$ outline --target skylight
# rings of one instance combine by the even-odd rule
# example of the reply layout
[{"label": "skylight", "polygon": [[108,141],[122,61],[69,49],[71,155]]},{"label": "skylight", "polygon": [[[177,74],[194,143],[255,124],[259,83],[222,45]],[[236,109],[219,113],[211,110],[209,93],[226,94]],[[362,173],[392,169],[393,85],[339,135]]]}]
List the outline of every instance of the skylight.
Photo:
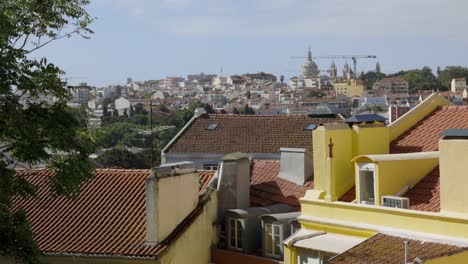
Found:
[{"label": "skylight", "polygon": [[216,130],[214,129],[218,128],[219,125],[216,123],[212,123],[207,126],[207,130]]},{"label": "skylight", "polygon": [[317,124],[312,124],[314,123],[310,124],[306,127],[303,129],[309,131],[314,130],[317,126]]}]

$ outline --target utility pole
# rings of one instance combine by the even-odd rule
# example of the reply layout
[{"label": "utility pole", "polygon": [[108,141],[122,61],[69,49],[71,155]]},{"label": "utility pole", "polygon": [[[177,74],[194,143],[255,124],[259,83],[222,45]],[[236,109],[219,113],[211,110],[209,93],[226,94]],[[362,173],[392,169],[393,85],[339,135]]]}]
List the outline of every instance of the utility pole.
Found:
[{"label": "utility pole", "polygon": [[150,139],[151,143],[150,158],[150,169],[152,169],[154,156],[154,151],[153,134],[153,112],[152,101],[152,97],[150,100]]}]

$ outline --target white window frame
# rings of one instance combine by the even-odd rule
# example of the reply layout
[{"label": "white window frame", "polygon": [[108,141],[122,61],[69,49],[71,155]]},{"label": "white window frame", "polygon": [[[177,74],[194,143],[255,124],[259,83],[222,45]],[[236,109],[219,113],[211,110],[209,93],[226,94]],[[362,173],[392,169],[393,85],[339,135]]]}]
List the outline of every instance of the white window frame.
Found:
[{"label": "white window frame", "polygon": [[[281,257],[282,251],[281,253],[282,239],[282,228],[281,224],[277,223],[264,223],[264,245],[265,254],[266,256],[275,257]],[[271,242],[271,249],[267,249],[267,241],[270,240]],[[279,248],[279,252],[276,252],[276,246],[277,244]],[[278,234],[276,234],[275,229],[275,227],[278,227]],[[271,233],[270,235],[268,232],[268,227],[270,227]]]},{"label": "white window frame", "polygon": [[[358,180],[359,204],[363,204],[377,205],[377,195],[376,176],[376,164],[374,163],[358,163],[358,169],[359,167],[358,176]],[[373,174],[373,178],[374,198],[374,203],[372,204],[371,203],[367,201],[363,201],[361,195],[361,187],[362,189],[361,180],[361,172],[372,172]]]},{"label": "white window frame", "polygon": [[309,250],[311,251],[301,252],[297,256],[297,263],[299,264],[310,263],[311,260],[313,262],[311,263],[323,264],[327,264],[328,262],[329,261],[325,262],[324,257],[329,257],[329,259],[332,257],[338,255],[336,254],[330,253],[323,251],[313,250]]},{"label": "white window frame", "polygon": [[[244,245],[243,236],[243,229],[244,223],[243,219],[235,218],[228,218],[228,237],[227,237],[229,248],[239,250],[243,250],[243,243]],[[234,244],[231,243],[231,239],[233,232],[234,234]],[[231,222],[235,223],[234,224],[234,228],[232,228]],[[239,231],[240,233],[240,238],[241,242],[239,244]],[[240,223],[240,230],[239,230],[238,226],[239,227],[238,223]],[[241,244],[240,246],[238,245]]]}]

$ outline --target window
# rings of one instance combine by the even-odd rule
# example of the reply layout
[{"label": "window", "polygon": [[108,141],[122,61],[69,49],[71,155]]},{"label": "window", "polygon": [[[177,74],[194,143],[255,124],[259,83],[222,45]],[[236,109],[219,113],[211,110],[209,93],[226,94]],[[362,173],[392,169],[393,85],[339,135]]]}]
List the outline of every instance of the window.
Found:
[{"label": "window", "polygon": [[312,251],[302,252],[299,253],[298,258],[298,263],[301,264],[328,264],[330,257],[331,259],[334,255],[330,253],[326,252],[325,252],[313,250]]},{"label": "window", "polygon": [[279,257],[277,256],[281,256],[281,236],[280,232],[281,228],[279,224],[267,223],[265,223],[264,230],[265,238],[264,236],[265,250],[265,255]]},{"label": "window", "polygon": [[218,128],[218,124],[216,123],[212,123],[208,125],[206,129],[209,130],[216,130],[214,129]]},{"label": "window", "polygon": [[239,250],[242,250],[243,246],[242,241],[243,243],[242,236],[243,232],[242,221],[241,219],[229,218],[229,226],[228,230],[229,234],[229,247],[232,248]]},{"label": "window", "polygon": [[214,171],[218,170],[218,164],[204,164],[204,170],[214,170]]},{"label": "window", "polygon": [[359,185],[360,203],[365,204],[375,205],[375,191],[374,180],[375,164],[361,164],[363,165],[359,165]]}]

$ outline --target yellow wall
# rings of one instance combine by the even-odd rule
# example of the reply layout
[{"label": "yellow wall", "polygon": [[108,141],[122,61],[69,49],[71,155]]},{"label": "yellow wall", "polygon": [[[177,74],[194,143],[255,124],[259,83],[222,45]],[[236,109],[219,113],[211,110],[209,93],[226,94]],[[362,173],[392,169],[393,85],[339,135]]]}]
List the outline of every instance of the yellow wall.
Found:
[{"label": "yellow wall", "polygon": [[465,252],[460,252],[460,253],[449,256],[445,256],[437,258],[424,261],[422,262],[425,264],[453,264],[468,263],[468,251],[463,251]]},{"label": "yellow wall", "polygon": [[[321,191],[326,193],[325,199],[332,201],[337,199],[355,185],[354,167],[351,161],[353,157],[362,154],[387,154],[389,151],[389,135],[388,128],[381,124],[376,123],[374,124],[365,124],[355,125],[351,128],[346,124],[340,124],[320,126],[313,131],[314,161],[314,187],[315,191]],[[330,164],[329,155],[329,147],[330,139],[332,139],[333,145],[333,157]],[[331,170],[331,179],[330,176],[330,168]]]},{"label": "yellow wall", "polygon": [[420,120],[429,114],[437,108],[437,107],[447,105],[453,104],[441,96],[437,94],[432,94],[422,102],[414,108],[399,118],[394,122],[389,125],[390,133],[390,141],[395,139],[417,123]]},{"label": "yellow wall", "polygon": [[211,200],[207,202],[202,213],[183,234],[183,235],[173,242],[169,249],[163,253],[163,255],[160,259],[160,263],[165,264],[192,263],[210,263],[211,259],[211,246],[215,245],[217,241],[217,232],[213,224],[216,220],[217,214],[217,198],[216,193],[211,193]]},{"label": "yellow wall", "polygon": [[389,129],[385,125],[376,123],[374,124],[356,124],[352,126],[353,134],[353,147],[352,158],[359,155],[382,154],[389,154]]},{"label": "yellow wall", "polygon": [[467,189],[468,183],[468,140],[460,140],[452,139],[450,140],[443,140],[439,141],[440,161],[440,188],[441,210],[443,212],[457,213],[464,214],[468,214],[468,193]]},{"label": "yellow wall", "polygon": [[[427,157],[428,158],[414,159],[382,160],[374,162],[376,166],[375,175],[375,184],[376,188],[375,193],[375,199],[376,205],[381,205],[381,197],[387,195],[395,195],[403,189],[407,184],[411,189],[416,184],[438,165],[438,160],[437,156]],[[365,156],[354,158],[355,164],[355,183],[358,188],[356,190],[356,197],[358,201],[360,201],[359,180],[359,163],[374,163],[373,161]]]},{"label": "yellow wall", "polygon": [[349,97],[362,97],[363,95],[364,89],[364,85],[361,83],[356,82],[356,80],[351,80],[349,81],[332,83],[337,94],[341,94],[345,95]]},{"label": "yellow wall", "polygon": [[[352,187],[354,183],[353,167],[351,162],[352,156],[352,136],[351,131],[346,124],[338,124],[340,125],[321,126],[313,131],[314,161],[314,189],[326,192],[327,199],[335,200],[338,198]],[[329,147],[328,146],[331,138],[334,145],[333,150],[333,158],[331,161],[331,168],[329,166]],[[331,169],[331,178],[329,177],[330,169]]]},{"label": "yellow wall", "polygon": [[[352,203],[336,202],[331,203],[320,200],[307,200],[303,198],[301,201],[301,209],[303,217],[300,221],[316,224],[329,225],[334,226],[333,222],[345,222],[349,227],[358,229],[363,226],[369,229],[378,231],[379,228],[388,228],[433,234],[468,239],[468,217],[455,217],[438,213],[433,213],[402,209],[365,205]],[[314,220],[306,221],[307,217]]]}]

